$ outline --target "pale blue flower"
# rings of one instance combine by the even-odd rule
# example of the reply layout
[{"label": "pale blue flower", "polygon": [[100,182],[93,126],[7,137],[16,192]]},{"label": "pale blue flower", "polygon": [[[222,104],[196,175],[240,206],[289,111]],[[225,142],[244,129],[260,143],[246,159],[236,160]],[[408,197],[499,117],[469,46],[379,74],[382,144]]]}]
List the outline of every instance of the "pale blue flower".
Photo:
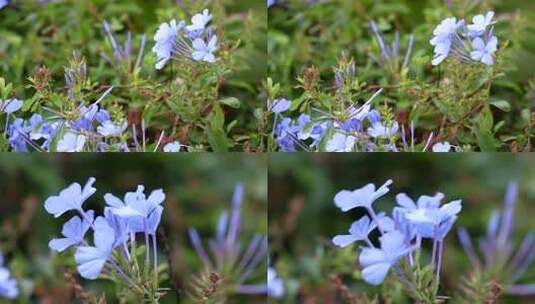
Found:
[{"label": "pale blue flower", "polygon": [[0,297],[10,299],[14,299],[18,296],[18,292],[17,281],[14,279],[10,278],[10,271],[4,265],[4,260],[3,255],[0,251]]},{"label": "pale blue flower", "polygon": [[396,230],[386,233],[379,238],[381,249],[368,247],[362,249],[359,259],[360,264],[363,268],[362,273],[363,279],[368,283],[374,285],[378,285],[383,282],[389,270],[397,261],[399,259],[409,253],[412,250],[405,243],[403,234]]},{"label": "pale blue flower", "polygon": [[68,248],[72,246],[84,243],[84,238],[86,233],[92,225],[95,212],[91,211],[86,212],[87,218],[82,220],[79,216],[75,216],[68,221],[64,224],[62,230],[62,234],[65,238],[57,239],[52,239],[49,243],[49,247],[53,250],[58,252],[62,252]]},{"label": "pale blue flower", "polygon": [[472,20],[473,24],[467,25],[468,30],[472,32],[479,33],[479,35],[481,34],[486,30],[487,26],[494,24],[492,20],[495,14],[493,11],[489,11],[486,15],[478,15],[474,16]]},{"label": "pale blue flower", "polygon": [[390,138],[395,135],[398,131],[399,127],[398,123],[395,120],[390,127],[385,126],[385,125],[380,122],[375,123],[369,128],[368,129],[368,133],[371,137],[378,138]]},{"label": "pale blue flower", "polygon": [[396,195],[396,201],[399,206],[394,208],[401,211],[405,213],[412,211],[416,209],[422,209],[439,208],[440,202],[444,197],[443,193],[438,192],[433,196],[423,195],[418,198],[417,202],[414,202],[408,195],[404,193],[400,193]]},{"label": "pale blue flower", "polygon": [[433,145],[432,150],[434,152],[448,152],[451,150],[451,146],[449,142],[447,141],[443,142],[439,142]]},{"label": "pale blue flower", "polygon": [[67,132],[59,142],[58,141],[57,150],[59,152],[80,152],[82,151],[86,141],[86,136],[79,134],[78,135],[72,132]]},{"label": "pale blue flower", "polygon": [[284,281],[281,279],[277,277],[277,274],[274,268],[270,267],[268,267],[267,276],[267,284],[268,296],[274,298],[281,298],[284,294]]},{"label": "pale blue flower", "polygon": [[8,1],[9,0],[0,0],[0,10],[7,6],[9,4]]},{"label": "pale blue flower", "polygon": [[375,184],[370,183],[363,187],[352,191],[348,190],[344,190],[340,191],[335,195],[334,200],[335,205],[345,212],[354,208],[359,207],[371,208],[373,202],[384,195],[389,192],[388,186],[392,184],[392,180],[387,180],[381,187],[376,190]]},{"label": "pale blue flower", "polygon": [[494,64],[494,59],[493,55],[497,50],[498,40],[496,36],[494,36],[485,44],[482,38],[475,38],[472,42],[474,49],[470,54],[471,58],[476,61],[480,61],[485,64],[489,66]]},{"label": "pale blue flower", "polygon": [[185,28],[189,31],[196,31],[203,30],[205,29],[207,24],[212,20],[212,15],[210,14],[208,9],[204,9],[202,13],[195,14],[192,18],[191,21],[193,23]]},{"label": "pale blue flower", "polygon": [[114,248],[121,245],[125,244],[130,236],[130,228],[128,225],[127,221],[120,217],[116,215],[109,209],[105,209],[104,216],[108,224],[114,231],[114,242],[113,246]]},{"label": "pale blue flower", "polygon": [[127,127],[127,122],[116,124],[111,121],[112,120],[108,120],[103,122],[101,126],[97,127],[97,132],[103,136],[106,137],[116,137],[121,136],[124,131],[125,131]]},{"label": "pale blue flower", "polygon": [[356,138],[354,136],[342,134],[343,133],[335,133],[330,140],[327,141],[326,147],[326,151],[329,152],[350,152],[352,151],[354,147],[356,142]]},{"label": "pale blue flower", "polygon": [[276,0],[267,0],[267,6],[268,8],[276,4]]},{"label": "pale blue flower", "polygon": [[75,260],[78,265],[77,269],[81,276],[87,279],[94,280],[99,276],[104,266],[110,257],[111,257],[115,240],[115,232],[109,225],[105,218],[99,217],[95,220],[94,242],[95,246],[81,246],[77,248],[75,255]]},{"label": "pale blue flower", "polygon": [[179,142],[178,141],[174,141],[169,143],[168,143],[163,147],[163,151],[166,152],[170,153],[175,152],[180,152],[181,146]]},{"label": "pale blue flower", "polygon": [[159,223],[163,209],[161,205],[165,199],[165,194],[162,189],[152,191],[148,198],[144,195],[144,186],[139,185],[136,192],[127,192],[124,197],[124,202],[115,196],[109,193],[104,196],[105,201],[107,205],[106,210],[110,210],[115,214],[126,219],[133,232],[145,232],[154,233]]},{"label": "pale blue flower", "polygon": [[440,240],[443,239],[457,218],[457,214],[462,210],[461,200],[456,200],[444,205],[439,208],[435,207],[429,208],[417,208],[405,214],[406,219],[410,221],[416,228],[419,235],[425,238],[431,238]]},{"label": "pale blue flower", "polygon": [[217,50],[217,36],[213,35],[207,44],[202,38],[197,38],[193,41],[192,45],[194,50],[193,49],[192,55],[193,59],[197,61],[202,61],[212,63],[216,61],[215,57],[213,53]]},{"label": "pale blue flower", "polygon": [[168,23],[162,23],[159,27],[154,37],[154,39],[156,42],[152,50],[158,58],[158,61],[154,67],[158,70],[162,69],[167,62],[172,58],[172,53],[175,46],[175,40],[180,30],[186,25],[182,21],[178,23],[174,19]]},{"label": "pale blue flower", "polygon": [[47,212],[54,215],[56,218],[60,216],[64,213],[70,210],[74,210],[81,211],[83,203],[93,194],[97,191],[93,186],[96,178],[90,177],[83,189],[79,183],[74,183],[65,189],[60,192],[58,196],[51,196],[46,200],[44,205]]},{"label": "pale blue flower", "polygon": [[273,100],[272,102],[268,104],[268,110],[269,110],[274,113],[279,114],[285,112],[290,108],[291,102],[288,100],[284,98],[280,98],[280,99]]},{"label": "pale blue flower", "polygon": [[333,238],[332,241],[335,245],[341,247],[345,247],[357,241],[367,240],[370,232],[374,230],[377,226],[376,222],[370,221],[369,216],[364,216],[358,220],[353,222],[349,230],[349,235],[338,235]]},{"label": "pale blue flower", "polygon": [[432,63],[433,65],[437,65],[447,58],[451,48],[453,36],[457,33],[457,30],[461,27],[465,25],[463,20],[457,22],[457,18],[453,17],[444,20],[436,27],[433,33],[434,37],[430,41],[431,45],[433,45],[435,54]]},{"label": "pale blue flower", "polygon": [[20,100],[15,98],[11,98],[13,99],[5,100],[0,100],[0,108],[2,112],[9,114],[13,113],[17,111],[22,108],[24,102]]}]

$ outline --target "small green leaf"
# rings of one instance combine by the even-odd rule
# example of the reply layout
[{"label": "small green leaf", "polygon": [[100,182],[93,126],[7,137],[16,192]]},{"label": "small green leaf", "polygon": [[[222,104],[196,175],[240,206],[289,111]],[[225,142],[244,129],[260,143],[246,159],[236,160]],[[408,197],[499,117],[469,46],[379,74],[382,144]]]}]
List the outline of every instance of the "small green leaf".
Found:
[{"label": "small green leaf", "polygon": [[238,99],[234,97],[227,97],[229,98],[224,98],[219,101],[220,103],[236,109],[239,109],[241,105],[241,101]]},{"label": "small green leaf", "polygon": [[491,100],[490,104],[499,109],[505,112],[509,112],[511,110],[511,106],[509,102],[505,100],[499,99],[494,99],[492,100]]}]

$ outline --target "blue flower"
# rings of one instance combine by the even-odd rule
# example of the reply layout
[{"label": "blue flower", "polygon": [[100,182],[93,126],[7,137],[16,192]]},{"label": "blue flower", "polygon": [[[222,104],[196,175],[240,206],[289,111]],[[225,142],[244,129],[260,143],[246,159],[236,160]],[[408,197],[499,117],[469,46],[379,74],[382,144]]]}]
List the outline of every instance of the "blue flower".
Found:
[{"label": "blue flower", "polygon": [[423,195],[419,197],[416,203],[405,193],[400,193],[396,195],[396,201],[399,206],[394,208],[397,210],[399,210],[405,213],[410,212],[417,209],[424,209],[439,208],[440,202],[444,197],[443,193],[438,192],[433,196]]},{"label": "blue flower", "polygon": [[171,59],[173,50],[175,46],[175,39],[180,31],[186,24],[182,21],[177,24],[176,20],[173,20],[168,23],[162,23],[159,27],[154,37],[156,43],[152,49],[158,58],[158,61],[154,67],[158,70],[162,69],[167,62]]},{"label": "blue flower", "polygon": [[268,110],[272,111],[274,113],[279,114],[286,111],[290,108],[291,102],[288,100],[284,98],[280,98],[280,99],[273,100],[272,102],[268,104]]},{"label": "blue flower", "polygon": [[356,142],[356,138],[354,136],[342,134],[343,133],[335,133],[331,139],[327,142],[326,149],[327,152],[350,152],[352,151],[354,147]]},{"label": "blue flower", "polygon": [[78,216],[75,216],[68,221],[63,225],[62,234],[65,238],[57,239],[52,239],[49,243],[49,247],[57,252],[61,252],[72,246],[84,243],[84,238],[86,233],[89,229],[93,223],[94,213],[93,211],[86,212],[87,218],[83,220]]},{"label": "blue flower", "polygon": [[433,145],[432,150],[434,152],[448,152],[451,150],[451,146],[449,142],[447,141],[443,142],[439,142]]},{"label": "blue flower", "polygon": [[276,4],[276,0],[267,0],[267,6],[268,8]]},{"label": "blue flower", "polygon": [[71,184],[70,186],[60,192],[59,196],[52,196],[48,198],[45,202],[45,208],[48,213],[53,214],[56,218],[60,216],[64,213],[70,210],[74,210],[81,211],[83,203],[93,194],[97,191],[93,186],[96,178],[90,177],[82,190],[80,184],[76,183]]},{"label": "blue flower", "polygon": [[374,230],[378,225],[374,222],[370,221],[369,217],[365,216],[354,222],[353,222],[349,230],[349,235],[338,235],[333,238],[332,241],[334,244],[340,247],[345,247],[357,241],[367,240],[370,232]]},{"label": "blue flower", "polygon": [[268,267],[267,276],[267,280],[268,296],[274,298],[281,298],[284,294],[284,281],[281,279],[277,277],[277,274],[274,268],[270,267]]},{"label": "blue flower", "polygon": [[99,217],[95,220],[94,227],[94,242],[95,246],[82,246],[78,247],[75,253],[75,260],[78,265],[77,269],[81,276],[87,279],[94,280],[99,276],[105,264],[111,256],[115,239],[115,232],[109,225],[105,218]]},{"label": "blue flower", "polygon": [[437,65],[447,58],[451,48],[453,36],[457,33],[457,30],[461,27],[465,25],[463,20],[457,22],[457,18],[453,17],[444,20],[436,27],[433,33],[434,37],[430,41],[431,45],[433,45],[435,54],[432,63],[433,65]]},{"label": "blue flower", "polygon": [[100,108],[102,109],[97,110],[99,111],[95,114],[95,119],[101,124],[102,124],[107,121],[110,120],[110,115],[108,111],[104,109]]},{"label": "blue flower", "polygon": [[494,64],[494,60],[493,55],[497,50],[498,40],[496,36],[492,36],[486,45],[482,38],[475,38],[472,42],[474,49],[470,54],[471,58],[476,61],[480,61],[485,64],[489,66]]},{"label": "blue flower", "polygon": [[166,152],[170,153],[171,152],[180,152],[181,146],[179,142],[178,141],[174,141],[174,142],[167,143],[163,148],[163,151]]},{"label": "blue flower", "polygon": [[399,127],[398,123],[395,120],[390,127],[388,127],[379,122],[374,123],[367,131],[370,136],[376,138],[390,138],[395,135],[398,131]]},{"label": "blue flower", "polygon": [[192,45],[194,50],[193,49],[192,55],[193,59],[197,61],[202,61],[212,63],[214,63],[216,59],[213,53],[217,50],[217,36],[213,35],[207,43],[201,38],[197,38],[193,41]]},{"label": "blue flower", "polygon": [[195,14],[192,18],[191,21],[193,23],[185,28],[189,31],[196,31],[203,30],[205,29],[207,24],[212,20],[212,15],[210,14],[208,9],[204,9],[202,13]]},{"label": "blue flower", "polygon": [[72,132],[66,132],[62,139],[58,141],[57,147],[57,151],[60,152],[80,152],[82,151],[86,141],[86,136],[79,134],[78,135]]},{"label": "blue flower", "polygon": [[374,285],[378,285],[383,282],[389,270],[397,261],[399,259],[409,253],[412,250],[405,243],[403,234],[396,230],[389,232],[380,237],[380,249],[368,247],[362,249],[359,259],[360,265],[365,268],[362,271],[363,279],[368,283]]},{"label": "blue flower", "polygon": [[133,232],[146,232],[152,234],[154,234],[160,221],[163,208],[161,205],[165,199],[165,194],[162,189],[152,191],[148,198],[144,195],[144,188],[141,184],[135,192],[127,192],[124,197],[124,202],[110,193],[106,194],[104,198],[107,205],[106,210],[110,210],[118,216],[126,219]]},{"label": "blue flower", "polygon": [[8,1],[9,0],[0,0],[0,10],[7,6],[9,4]]},{"label": "blue flower", "polygon": [[0,108],[2,112],[9,114],[13,113],[17,111],[22,108],[24,102],[18,99],[14,98],[12,99],[1,101],[0,99]]},{"label": "blue flower", "polygon": [[384,195],[389,192],[388,186],[392,184],[392,180],[387,180],[381,187],[377,189],[373,183],[368,184],[361,188],[357,189],[353,191],[348,190],[344,190],[340,191],[335,195],[334,200],[335,205],[345,212],[354,208],[359,207],[371,208],[373,202]]},{"label": "blue flower", "polygon": [[495,14],[493,11],[489,11],[486,15],[478,15],[474,16],[472,20],[473,24],[467,25],[468,30],[472,32],[477,33],[476,35],[481,35],[486,30],[487,26],[494,24],[492,20]]},{"label": "blue flower", "polygon": [[9,299],[15,299],[18,295],[18,289],[16,280],[10,278],[10,271],[4,265],[4,259],[2,254],[0,251],[0,296]]},{"label": "blue flower", "polygon": [[127,222],[122,218],[116,215],[109,209],[105,209],[104,216],[108,224],[114,231],[114,242],[113,246],[114,248],[127,242],[129,237],[130,229]]},{"label": "blue flower", "polygon": [[340,129],[346,132],[357,132],[361,131],[362,127],[362,121],[356,118],[351,118],[353,119],[348,119],[348,120],[340,124]]},{"label": "blue flower", "polygon": [[437,240],[442,240],[450,230],[457,217],[457,214],[462,210],[461,200],[456,200],[439,207],[416,208],[405,214],[406,219],[410,221],[416,228],[417,232],[421,237],[430,238]]},{"label": "blue flower", "polygon": [[127,123],[126,122],[117,124],[115,124],[110,120],[104,121],[101,126],[97,127],[97,132],[103,136],[106,137],[117,137],[121,136],[124,131],[125,131],[127,127]]}]

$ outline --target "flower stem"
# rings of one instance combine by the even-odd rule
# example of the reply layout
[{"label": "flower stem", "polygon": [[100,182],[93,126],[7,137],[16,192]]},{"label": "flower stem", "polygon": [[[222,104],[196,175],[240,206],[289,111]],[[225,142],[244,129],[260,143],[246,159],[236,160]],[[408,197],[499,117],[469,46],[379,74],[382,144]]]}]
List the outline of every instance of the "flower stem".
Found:
[{"label": "flower stem", "polygon": [[382,236],[384,233],[384,232],[381,226],[378,218],[376,214],[371,206],[367,206],[366,208],[370,214],[370,215],[377,225],[378,228]]},{"label": "flower stem", "polygon": [[155,286],[154,290],[157,291],[158,287],[158,264],[157,247],[157,243],[156,234],[155,232],[152,236],[153,253],[154,267],[153,271],[154,273],[154,286]]}]

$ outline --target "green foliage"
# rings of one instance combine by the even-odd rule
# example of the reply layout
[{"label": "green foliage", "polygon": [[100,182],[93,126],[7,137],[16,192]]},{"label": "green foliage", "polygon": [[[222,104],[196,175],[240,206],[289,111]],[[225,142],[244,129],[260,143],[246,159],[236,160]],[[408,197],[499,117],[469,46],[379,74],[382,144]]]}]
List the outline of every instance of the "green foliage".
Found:
[{"label": "green foliage", "polygon": [[[311,99],[323,110],[343,106],[342,100],[356,104],[362,104],[358,97],[344,94],[343,99],[326,97],[332,91],[338,58],[354,58],[361,91],[373,91],[380,87],[385,89],[382,95],[394,118],[406,127],[415,122],[417,142],[426,144],[429,134],[434,133],[433,142],[448,141],[463,151],[528,151],[532,149],[532,117],[534,97],[532,85],[535,67],[535,26],[532,3],[524,1],[467,1],[463,0],[441,1],[353,1],[340,0],[322,1],[312,4],[298,0],[290,0],[269,9],[268,52],[268,75],[279,88],[273,98],[284,96],[292,101],[292,117],[306,112]],[[448,60],[437,67],[431,67],[432,47],[429,43],[434,28],[444,18],[453,16],[471,21],[471,17],[493,9],[499,18],[494,30],[500,41],[496,65],[490,68],[480,64]],[[399,57],[385,62],[370,25],[373,19],[388,45],[395,41],[397,32],[401,33]],[[407,64],[403,63],[409,44],[409,35],[414,35],[412,54]],[[314,81],[307,77],[314,68]],[[376,101],[373,106],[381,105]]]},{"label": "green foliage", "polygon": [[[190,151],[231,150],[237,151],[262,149],[256,138],[257,121],[252,113],[264,106],[261,83],[265,76],[266,54],[266,27],[265,4],[260,1],[241,2],[230,0],[212,1],[160,1],[86,1],[64,0],[40,5],[35,1],[13,1],[15,6],[0,10],[0,73],[5,80],[14,84],[4,93],[24,100],[23,114],[16,114],[28,118],[33,113],[39,113],[48,118],[76,118],[74,109],[80,102],[86,106],[96,101],[105,90],[113,85],[112,93],[99,104],[113,113],[113,119],[126,120],[129,125],[128,130],[147,128],[144,150],[153,151],[161,138],[163,144],[177,140]],[[220,43],[217,53],[218,61],[212,65],[173,60],[163,71],[155,71],[156,58],[151,51],[154,44],[153,37],[160,23],[176,19],[189,19],[204,8],[209,8],[213,16]],[[114,59],[113,49],[102,26],[103,21],[108,21],[112,36],[121,46],[131,33],[132,55],[121,60]],[[72,75],[73,89],[65,90],[65,75]],[[121,140],[134,144],[133,133]],[[1,145],[2,151],[7,150],[7,145]],[[95,150],[94,146],[86,150]]]}]

